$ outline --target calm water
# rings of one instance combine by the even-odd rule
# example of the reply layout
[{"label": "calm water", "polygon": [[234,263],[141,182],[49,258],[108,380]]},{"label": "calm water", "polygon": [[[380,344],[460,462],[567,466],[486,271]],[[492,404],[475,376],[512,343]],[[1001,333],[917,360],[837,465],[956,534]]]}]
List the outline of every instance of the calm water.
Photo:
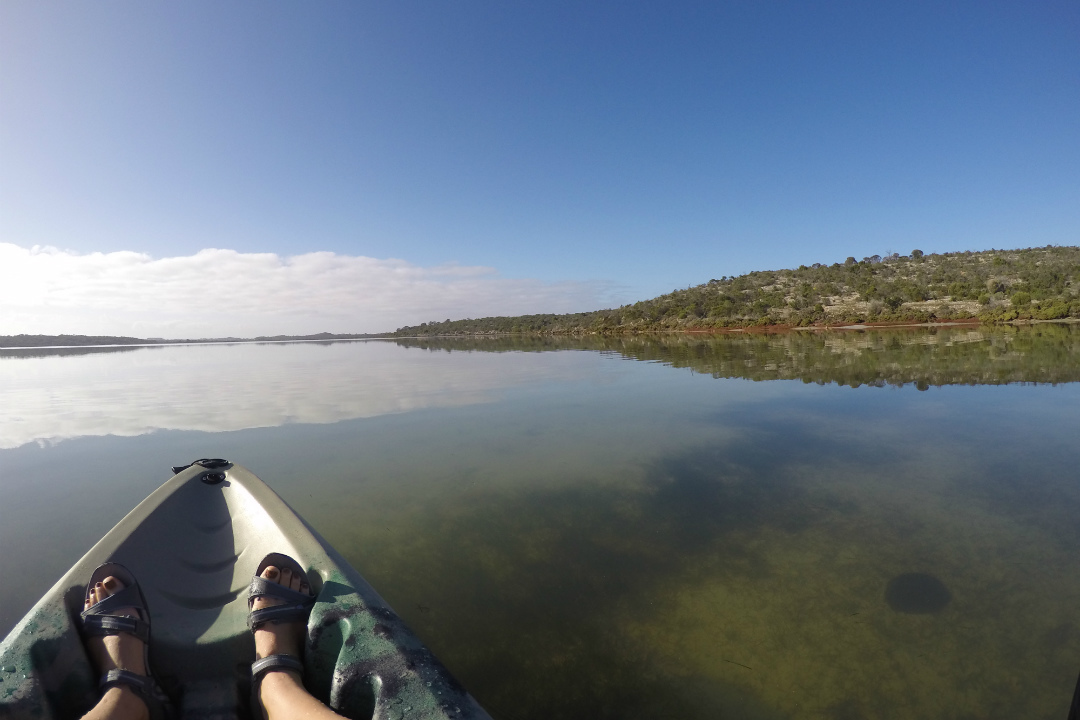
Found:
[{"label": "calm water", "polygon": [[1064,718],[1080,664],[1080,328],[1043,325],[1027,332],[974,330],[573,341],[512,340],[163,347],[100,351],[5,351],[0,357],[0,571],[22,581],[0,583],[0,631],[5,632],[91,544],[169,475],[169,466],[205,456],[225,456],[253,469],[342,551],[497,718]]}]

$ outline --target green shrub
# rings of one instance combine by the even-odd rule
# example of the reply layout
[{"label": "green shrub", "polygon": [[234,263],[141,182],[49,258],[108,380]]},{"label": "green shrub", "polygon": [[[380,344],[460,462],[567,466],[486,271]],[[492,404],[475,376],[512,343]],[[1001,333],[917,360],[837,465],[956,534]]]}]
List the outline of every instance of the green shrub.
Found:
[{"label": "green shrub", "polygon": [[1070,308],[1069,305],[1062,300],[1058,300],[1039,308],[1035,315],[1036,318],[1046,320],[1058,319],[1068,317]]}]

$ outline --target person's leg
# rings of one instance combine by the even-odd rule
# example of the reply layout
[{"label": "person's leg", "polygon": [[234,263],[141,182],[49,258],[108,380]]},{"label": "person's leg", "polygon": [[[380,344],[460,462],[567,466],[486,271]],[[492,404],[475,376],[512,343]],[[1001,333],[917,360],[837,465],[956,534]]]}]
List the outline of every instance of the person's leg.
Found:
[{"label": "person's leg", "polygon": [[[121,633],[116,635],[101,637],[91,637],[86,640],[87,648],[99,673],[103,674],[114,669],[121,669],[145,676],[144,643],[133,635]],[[98,704],[84,716],[82,720],[148,720],[149,712],[145,701],[129,685],[117,685],[107,688]],[[84,603],[84,610],[123,589],[123,583],[111,575],[90,589]],[[135,608],[122,608],[111,614],[139,617]]]},{"label": "person's leg", "polygon": [[[271,720],[294,718],[321,720],[340,717],[316,699],[304,688],[299,672],[287,669],[270,669],[261,677],[258,696],[267,718]],[[302,655],[306,626],[303,622],[286,623],[264,623],[254,633],[257,660],[272,655],[290,655],[299,659]],[[282,570],[268,565],[261,574],[264,579],[275,582],[294,590],[311,595],[310,588],[287,568]],[[270,597],[257,597],[253,602],[253,610],[281,604],[281,600]]]}]

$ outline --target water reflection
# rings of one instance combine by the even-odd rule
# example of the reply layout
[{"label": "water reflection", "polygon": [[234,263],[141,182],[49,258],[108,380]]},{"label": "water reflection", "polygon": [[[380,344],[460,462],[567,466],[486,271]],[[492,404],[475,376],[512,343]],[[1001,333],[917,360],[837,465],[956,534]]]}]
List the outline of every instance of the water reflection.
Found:
[{"label": "water reflection", "polygon": [[420,409],[492,402],[505,388],[567,376],[566,363],[525,355],[507,363],[494,356],[466,359],[460,355],[435,358],[426,353],[405,353],[390,344],[370,342],[321,344],[311,343],[214,345],[9,351],[0,356],[0,449],[86,436],[135,436],[159,430],[190,430],[216,432],[299,423],[322,424]]},{"label": "water reflection", "polygon": [[[1080,381],[1080,326],[1047,324],[1029,328],[969,328],[757,334],[560,338],[516,337],[396,340],[396,346],[444,353],[440,359],[425,353],[399,353],[382,341],[367,342],[361,363],[354,343],[156,347],[78,348],[8,351],[0,355],[0,449],[90,435],[134,436],[163,429],[215,432],[298,423],[327,423],[419,409],[491,402],[505,389],[538,380],[570,377],[568,363],[531,357],[532,353],[565,350],[598,351],[636,360],[657,362],[717,377],[763,380],[794,379],[821,384],[928,387],[955,384],[1053,383]],[[493,357],[506,351],[519,353],[511,363]],[[460,351],[479,353],[466,362]]]},{"label": "water reflection", "polygon": [[[0,586],[0,619],[21,613],[87,547],[167,475],[167,466],[202,456],[228,456],[253,468],[353,563],[497,718],[890,718],[1061,717],[1075,681],[1080,648],[1079,553],[1080,384],[1031,387],[1006,383],[1072,383],[1077,373],[1075,327],[1037,328],[762,336],[406,341],[335,346],[184,348],[0,361],[6,400],[13,380],[37,390],[40,435],[52,438],[65,415],[76,415],[89,438],[0,451],[1,576],[20,574],[21,585]],[[198,422],[208,428],[262,426],[234,432],[159,432],[102,438],[115,427],[188,427]],[[932,392],[878,390],[875,386],[902,383],[943,386]],[[198,416],[199,407],[227,418],[217,424]],[[83,379],[100,388],[72,394]],[[134,385],[145,401],[126,397]]]},{"label": "water reflection", "polygon": [[757,381],[794,379],[821,384],[833,383],[855,387],[914,384],[921,388],[957,384],[1060,383],[1080,381],[1080,325],[1050,323],[1027,327],[978,327],[902,328],[882,330],[800,331],[781,333],[735,333],[723,335],[649,335],[606,338],[518,337],[414,339],[397,340],[403,346],[433,350],[536,351],[575,349],[614,352],[635,360],[659,362],[720,378],[743,378]]}]

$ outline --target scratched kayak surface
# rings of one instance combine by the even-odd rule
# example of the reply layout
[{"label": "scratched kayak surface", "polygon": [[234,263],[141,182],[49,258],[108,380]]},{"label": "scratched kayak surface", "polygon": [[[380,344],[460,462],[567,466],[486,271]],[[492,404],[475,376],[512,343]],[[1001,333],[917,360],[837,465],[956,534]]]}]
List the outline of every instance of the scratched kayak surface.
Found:
[{"label": "scratched kayak surface", "polygon": [[184,468],[130,512],[50,589],[0,644],[0,716],[62,718],[78,717],[96,703],[98,675],[84,649],[77,623],[87,579],[98,565],[109,560],[126,565],[140,582],[151,614],[150,664],[152,672],[185,717],[249,717],[250,665],[254,658],[253,638],[247,627],[247,586],[260,560],[271,551],[294,556],[306,570],[317,598],[309,619],[304,681],[315,696],[349,718],[489,718],[486,713],[356,571],[274,492],[246,468],[223,461],[201,461]]}]

